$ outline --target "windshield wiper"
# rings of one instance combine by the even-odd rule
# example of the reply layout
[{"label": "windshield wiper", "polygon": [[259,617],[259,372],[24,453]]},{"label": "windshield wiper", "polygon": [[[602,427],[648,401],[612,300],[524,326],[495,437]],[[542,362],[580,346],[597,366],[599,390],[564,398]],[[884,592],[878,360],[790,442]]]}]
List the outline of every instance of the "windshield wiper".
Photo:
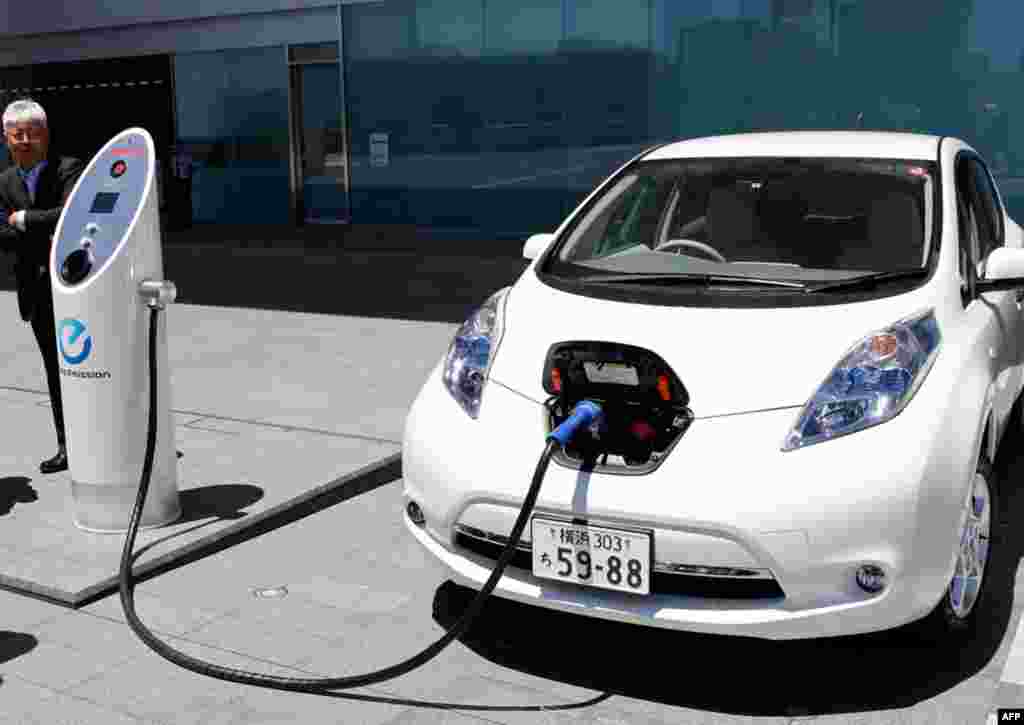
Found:
[{"label": "windshield wiper", "polygon": [[677,273],[638,273],[630,274],[595,275],[582,277],[577,281],[588,283],[675,284],[689,284],[709,286],[720,283],[735,283],[745,285],[779,287],[804,290],[807,286],[800,282],[732,275],[712,274]]},{"label": "windshield wiper", "polygon": [[840,291],[859,289],[870,289],[881,283],[897,280],[912,279],[925,276],[928,272],[928,268],[905,268],[863,275],[848,279],[818,285],[807,289],[808,293]]}]

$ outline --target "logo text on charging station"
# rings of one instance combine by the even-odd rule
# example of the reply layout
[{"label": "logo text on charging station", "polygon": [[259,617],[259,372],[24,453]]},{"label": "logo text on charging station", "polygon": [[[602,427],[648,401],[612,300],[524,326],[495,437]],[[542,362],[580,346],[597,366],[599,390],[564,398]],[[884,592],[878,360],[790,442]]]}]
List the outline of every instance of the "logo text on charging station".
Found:
[{"label": "logo text on charging station", "polygon": [[[91,353],[93,344],[92,337],[86,333],[86,327],[85,323],[75,318],[65,318],[58,324],[58,345],[61,356],[67,365],[78,366],[87,360]],[[61,366],[60,373],[65,376],[80,378],[99,379],[108,379],[112,376],[109,371],[99,371],[75,369]]]}]

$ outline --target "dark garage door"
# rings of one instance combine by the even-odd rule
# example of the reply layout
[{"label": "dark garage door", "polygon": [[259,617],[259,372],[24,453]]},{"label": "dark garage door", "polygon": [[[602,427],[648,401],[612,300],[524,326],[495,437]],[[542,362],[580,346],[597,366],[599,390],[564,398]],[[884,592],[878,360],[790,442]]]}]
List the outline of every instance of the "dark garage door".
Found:
[{"label": "dark garage door", "polygon": [[174,112],[170,57],[166,55],[62,63],[50,63],[24,67],[0,68],[0,108],[13,100],[27,96],[39,102],[47,112],[53,146],[65,155],[75,156],[86,162],[114,135],[130,127],[143,127],[153,136],[158,156],[166,170],[174,129]]}]

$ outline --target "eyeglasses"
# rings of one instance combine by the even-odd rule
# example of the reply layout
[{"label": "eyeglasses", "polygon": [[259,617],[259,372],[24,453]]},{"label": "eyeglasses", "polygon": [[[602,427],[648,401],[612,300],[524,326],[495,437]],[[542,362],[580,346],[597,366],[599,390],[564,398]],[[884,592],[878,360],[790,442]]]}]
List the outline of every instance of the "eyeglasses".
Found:
[{"label": "eyeglasses", "polygon": [[7,129],[5,133],[7,139],[12,142],[16,142],[22,140],[33,142],[39,142],[45,133],[45,129],[39,128],[19,129],[15,128],[13,129]]}]

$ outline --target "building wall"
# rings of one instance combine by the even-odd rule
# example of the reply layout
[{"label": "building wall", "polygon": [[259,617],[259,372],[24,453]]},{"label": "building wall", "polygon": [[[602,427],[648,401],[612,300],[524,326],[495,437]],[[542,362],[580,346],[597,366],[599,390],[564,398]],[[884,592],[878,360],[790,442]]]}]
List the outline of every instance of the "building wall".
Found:
[{"label": "building wall", "polygon": [[178,22],[129,24],[103,27],[76,32],[6,37],[0,32],[0,67],[164,53],[184,53],[331,40],[338,39],[337,3],[329,6],[269,14],[200,17]]},{"label": "building wall", "polygon": [[[0,35],[0,90],[4,66],[153,53],[173,54],[178,141],[195,147],[198,173],[193,193],[196,220],[288,220],[288,45],[329,42],[341,53],[344,71],[333,105],[348,112],[310,132],[328,139],[344,133],[350,144],[351,211],[355,221],[412,223],[432,227],[468,227],[517,235],[550,228],[602,177],[646,146],[676,138],[759,129],[867,128],[960,135],[991,159],[1012,209],[1024,218],[1024,183],[1024,132],[1022,35],[1012,31],[1024,21],[1024,4],[993,0],[454,0],[214,0],[106,0],[103,4],[40,0],[20,7]],[[385,134],[387,159],[371,154],[371,134]]]}]

